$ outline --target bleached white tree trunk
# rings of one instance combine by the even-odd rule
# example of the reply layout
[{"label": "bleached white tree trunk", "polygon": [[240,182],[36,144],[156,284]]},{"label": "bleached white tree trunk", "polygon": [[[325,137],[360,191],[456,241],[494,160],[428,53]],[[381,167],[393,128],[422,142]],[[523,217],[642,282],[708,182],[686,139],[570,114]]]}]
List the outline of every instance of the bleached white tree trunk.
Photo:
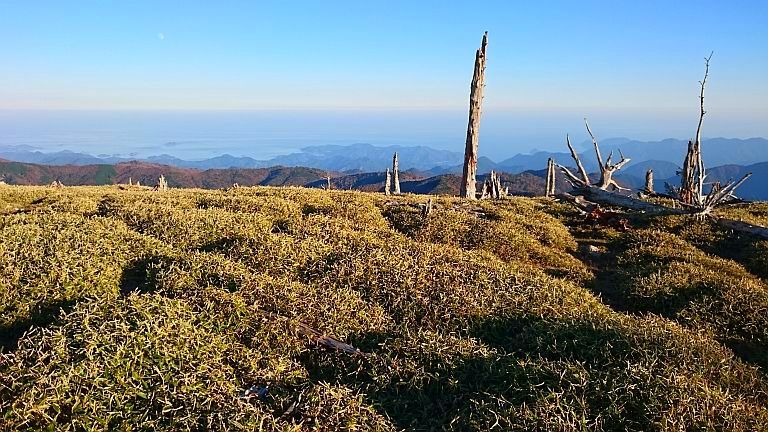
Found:
[{"label": "bleached white tree trunk", "polygon": [[396,151],[393,156],[393,165],[392,169],[393,173],[392,172],[393,182],[393,191],[396,195],[401,193],[400,187],[399,176],[399,165],[398,156]]}]

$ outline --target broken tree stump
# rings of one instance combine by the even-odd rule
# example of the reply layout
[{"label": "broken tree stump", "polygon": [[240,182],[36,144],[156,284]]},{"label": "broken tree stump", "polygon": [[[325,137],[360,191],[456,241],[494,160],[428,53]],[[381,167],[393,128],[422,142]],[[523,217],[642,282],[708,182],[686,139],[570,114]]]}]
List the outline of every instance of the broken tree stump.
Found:
[{"label": "broken tree stump", "polygon": [[545,197],[553,197],[555,194],[555,179],[556,181],[555,172],[555,164],[553,159],[549,157],[547,164],[546,182],[545,189]]}]

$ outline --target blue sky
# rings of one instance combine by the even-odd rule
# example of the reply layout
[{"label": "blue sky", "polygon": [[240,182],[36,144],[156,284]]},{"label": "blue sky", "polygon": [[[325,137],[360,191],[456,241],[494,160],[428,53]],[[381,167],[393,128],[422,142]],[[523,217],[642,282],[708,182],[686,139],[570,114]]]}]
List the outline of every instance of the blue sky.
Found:
[{"label": "blue sky", "polygon": [[[768,1],[630,1],[578,2],[449,1],[215,2],[4,1],[0,2],[0,109],[165,110],[406,110],[461,112],[466,108],[474,52],[485,29],[490,38],[485,110],[491,118],[506,113],[574,118],[567,128],[577,128],[583,114],[614,121],[629,128],[623,136],[654,122],[695,121],[696,87],[702,73],[704,56],[714,49],[707,104],[717,116],[710,131],[713,135],[768,135]],[[661,136],[678,132],[659,130]]]}]

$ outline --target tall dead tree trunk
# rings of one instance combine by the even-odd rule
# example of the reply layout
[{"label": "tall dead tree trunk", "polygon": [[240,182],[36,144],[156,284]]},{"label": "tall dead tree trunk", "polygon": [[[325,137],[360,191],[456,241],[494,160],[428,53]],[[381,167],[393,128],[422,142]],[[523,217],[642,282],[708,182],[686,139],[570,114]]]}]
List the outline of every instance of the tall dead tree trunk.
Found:
[{"label": "tall dead tree trunk", "polygon": [[654,194],[654,178],[653,171],[652,169],[648,169],[646,173],[645,182],[644,192],[650,194]]},{"label": "tall dead tree trunk", "polygon": [[391,182],[391,176],[389,168],[387,168],[386,173],[385,179],[384,192],[387,196],[391,194],[391,188],[390,190]]},{"label": "tall dead tree trunk", "polygon": [[709,194],[704,195],[704,181],[706,177],[705,167],[703,162],[701,136],[703,121],[706,111],[704,107],[704,94],[708,76],[710,61],[712,57],[712,52],[709,57],[705,58],[705,73],[703,78],[700,82],[699,107],[699,118],[695,138],[688,143],[688,148],[681,172],[681,185],[679,189],[672,191],[682,203],[690,206],[695,210],[695,214],[700,217],[708,215],[719,204],[733,198],[733,192],[749,177],[751,173],[746,174],[738,181],[729,180],[725,185],[714,184]]},{"label": "tall dead tree trunk", "polygon": [[398,156],[396,151],[393,156],[393,165],[392,169],[393,173],[393,190],[394,194],[400,194],[401,192],[400,188],[399,175],[399,165]]},{"label": "tall dead tree trunk", "polygon": [[331,178],[330,175],[327,175],[326,178],[326,190],[331,190],[332,186],[331,182]]},{"label": "tall dead tree trunk", "polygon": [[476,199],[476,181],[479,139],[479,131],[483,97],[485,82],[485,77],[487,42],[487,32],[485,32],[481,43],[481,47],[476,51],[476,55],[470,93],[468,126],[467,130],[464,161],[462,180],[460,188],[460,196],[465,198]]},{"label": "tall dead tree trunk", "polygon": [[684,203],[699,206],[703,205],[704,201],[703,183],[706,175],[701,152],[701,133],[704,117],[706,113],[704,106],[704,95],[712,52],[709,57],[705,58],[705,71],[704,78],[699,82],[700,86],[700,112],[695,138],[694,140],[689,140],[687,153],[683,165],[681,175],[681,186],[679,192],[679,197]]}]

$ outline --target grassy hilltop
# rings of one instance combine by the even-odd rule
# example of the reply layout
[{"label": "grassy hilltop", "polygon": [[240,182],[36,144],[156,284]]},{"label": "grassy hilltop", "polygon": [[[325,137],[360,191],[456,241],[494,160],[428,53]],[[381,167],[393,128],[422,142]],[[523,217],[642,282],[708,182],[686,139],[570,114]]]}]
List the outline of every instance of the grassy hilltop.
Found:
[{"label": "grassy hilltop", "polygon": [[[435,209],[425,217],[419,207],[428,197],[266,187],[214,191],[177,189],[164,192],[98,187],[0,187],[0,430],[32,429],[93,430],[403,430],[768,430],[768,243],[728,233],[708,223],[675,217],[632,220],[628,233],[584,224],[566,207],[543,199],[511,198],[492,203],[433,197]],[[768,222],[768,205],[754,204],[725,210],[756,222]],[[356,354],[330,348],[311,335],[325,335],[360,350]],[[583,253],[578,243],[598,244],[599,252]],[[259,396],[240,397],[253,385]]]}]

